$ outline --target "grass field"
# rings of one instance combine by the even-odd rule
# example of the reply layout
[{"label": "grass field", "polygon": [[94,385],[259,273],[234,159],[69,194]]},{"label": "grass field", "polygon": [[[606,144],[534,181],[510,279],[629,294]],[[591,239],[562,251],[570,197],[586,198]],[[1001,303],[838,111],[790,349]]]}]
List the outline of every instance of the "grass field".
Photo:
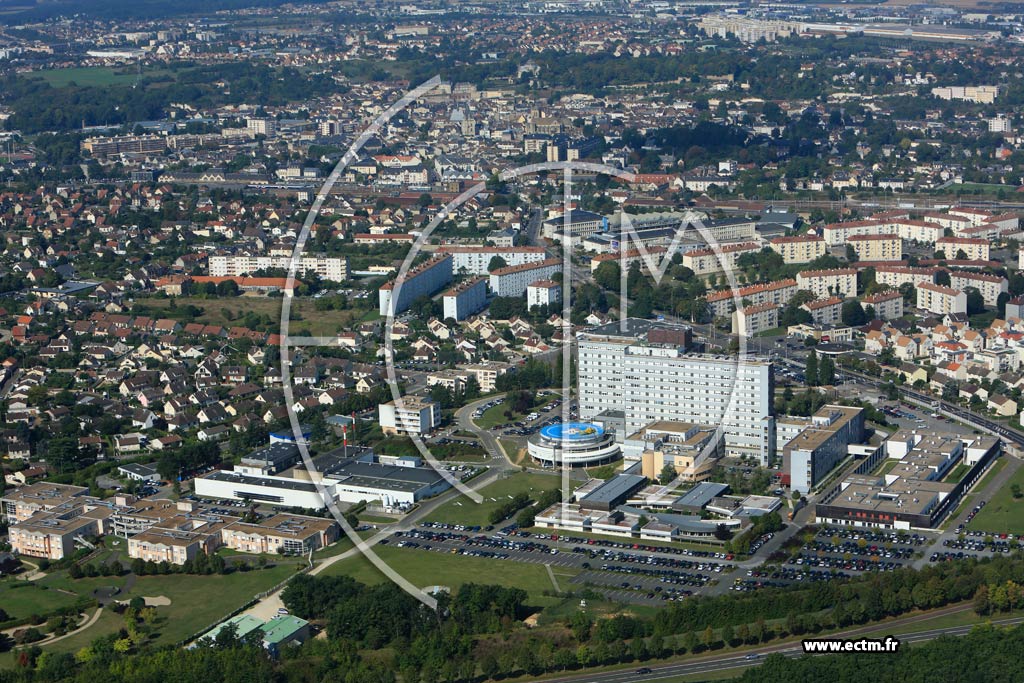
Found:
[{"label": "grass field", "polygon": [[[498,439],[504,449],[506,454],[510,461],[519,465],[526,456],[525,448],[521,448],[516,441],[509,439]],[[523,453],[519,453],[521,449]]]},{"label": "grass field", "polygon": [[[248,313],[268,316],[272,322],[274,332],[278,331],[281,315],[281,297],[271,297],[240,296],[241,297],[219,298],[177,297],[174,301],[178,308],[190,305],[203,309],[203,313],[196,318],[196,322],[228,327],[243,324],[238,320]],[[290,315],[290,334],[296,335],[306,332],[314,336],[330,335],[351,327],[366,317],[367,309],[355,308],[342,311],[317,311],[311,299],[293,299]],[[171,299],[151,298],[139,298],[136,302],[151,309],[157,315],[170,305]]]},{"label": "grass field", "polygon": [[[542,607],[558,602],[558,598],[542,595],[545,590],[552,591],[554,587],[543,565],[455,555],[418,549],[405,549],[392,546],[378,546],[374,549],[384,562],[415,585],[422,588],[439,585],[456,589],[465,583],[494,584],[521,588],[529,593],[531,605]],[[324,571],[322,575],[346,575],[365,584],[376,584],[389,580],[364,557],[360,555],[337,562]],[[566,568],[559,567],[558,581],[564,590],[571,576]]]},{"label": "grass field", "polygon": [[968,525],[969,529],[976,530],[1020,534],[1024,534],[1024,498],[1014,500],[1011,489],[1012,485],[1017,484],[1024,491],[1024,467],[1017,470],[976,515]]},{"label": "grass field", "polygon": [[72,605],[79,599],[78,595],[68,593],[27,582],[19,578],[8,578],[0,581],[0,606],[12,618],[23,618],[35,614],[43,615]]},{"label": "grass field", "polygon": [[561,478],[556,475],[548,475],[519,472],[489,485],[478,491],[484,500],[479,505],[464,497],[458,497],[435,510],[427,517],[428,521],[482,526],[490,524],[488,517],[493,510],[517,493],[522,492],[537,494],[542,491],[561,487]]}]

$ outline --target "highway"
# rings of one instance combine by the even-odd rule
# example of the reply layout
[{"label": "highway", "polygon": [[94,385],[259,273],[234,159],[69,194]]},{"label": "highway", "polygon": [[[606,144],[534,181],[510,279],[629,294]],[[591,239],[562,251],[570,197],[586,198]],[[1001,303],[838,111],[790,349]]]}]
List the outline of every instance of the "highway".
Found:
[{"label": "highway", "polygon": [[[551,679],[546,679],[548,683],[632,683],[636,681],[656,681],[703,674],[713,674],[733,670],[739,675],[740,670],[759,665],[759,659],[771,654],[780,654],[786,657],[796,658],[804,655],[801,644],[792,642],[771,646],[747,649],[738,654],[705,655],[686,662],[646,667],[651,669],[651,673],[641,674],[634,668],[619,671],[587,674],[583,673]],[[899,635],[901,645],[930,641],[944,635],[960,636],[968,634],[974,626],[968,625],[925,630]],[[959,606],[955,608],[948,608],[890,622],[894,629],[907,624],[923,621],[945,614],[966,611],[970,606]],[[867,634],[875,638],[879,637],[879,625],[875,624],[828,635],[825,637],[845,639],[863,637]],[[1012,626],[1024,623],[1024,616],[990,621],[992,625]],[[756,654],[756,658],[747,658]]]}]

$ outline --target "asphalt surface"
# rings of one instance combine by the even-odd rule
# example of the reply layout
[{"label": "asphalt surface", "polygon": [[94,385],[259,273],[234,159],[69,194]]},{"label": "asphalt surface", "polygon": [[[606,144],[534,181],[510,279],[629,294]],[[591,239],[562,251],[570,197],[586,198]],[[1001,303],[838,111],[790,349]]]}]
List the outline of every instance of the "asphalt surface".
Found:
[{"label": "asphalt surface", "polygon": [[[770,654],[779,654],[791,658],[805,656],[800,643],[786,643],[778,645],[745,650],[738,654],[706,655],[684,663],[660,665],[646,665],[652,672],[645,674],[637,673],[637,669],[591,674],[582,673],[551,679],[546,679],[548,683],[631,683],[635,681],[655,681],[691,675],[708,674],[749,668],[759,664],[759,660]],[[965,635],[973,629],[974,625],[924,630],[900,635],[899,639],[902,645],[929,641],[945,635]],[[938,610],[891,622],[889,626],[895,627],[967,610],[970,606],[959,606],[951,609]],[[831,638],[852,638],[869,633],[875,638],[879,628],[878,624],[827,635]],[[1024,616],[990,621],[992,625],[1009,626],[1024,623]]]}]

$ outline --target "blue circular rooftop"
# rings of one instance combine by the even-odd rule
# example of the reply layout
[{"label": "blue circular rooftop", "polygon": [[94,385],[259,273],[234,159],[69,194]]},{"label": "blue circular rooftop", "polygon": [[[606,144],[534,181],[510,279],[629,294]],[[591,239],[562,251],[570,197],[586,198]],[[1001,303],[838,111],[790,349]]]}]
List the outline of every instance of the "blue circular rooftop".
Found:
[{"label": "blue circular rooftop", "polygon": [[582,422],[571,422],[567,423],[558,423],[543,427],[540,431],[541,436],[547,439],[558,441],[580,441],[593,439],[601,437],[604,432],[604,428],[597,424]]}]

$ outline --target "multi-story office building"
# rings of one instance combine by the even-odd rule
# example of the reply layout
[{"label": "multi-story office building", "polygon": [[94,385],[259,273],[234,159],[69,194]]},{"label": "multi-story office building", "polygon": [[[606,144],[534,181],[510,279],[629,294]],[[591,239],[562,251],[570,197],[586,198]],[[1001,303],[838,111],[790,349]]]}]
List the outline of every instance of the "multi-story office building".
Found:
[{"label": "multi-story office building", "polygon": [[[789,474],[791,489],[805,494],[822,481],[831,470],[847,456],[847,445],[861,442],[864,438],[864,419],[863,408],[833,405],[827,405],[817,412],[797,435],[785,444],[783,451],[783,472]],[[790,424],[796,420],[786,419]]]},{"label": "multi-story office building", "polygon": [[460,321],[486,307],[487,303],[487,278],[480,277],[475,279],[462,282],[445,293],[442,298],[444,320],[450,318]]},{"label": "multi-story office building", "polygon": [[771,363],[752,359],[688,354],[690,328],[631,318],[624,322],[611,323],[586,331],[578,339],[578,370],[581,420],[592,419],[604,411],[624,412],[625,434],[633,434],[652,422],[663,420],[722,425],[727,454],[752,456],[766,465],[774,448],[773,423],[773,383]]},{"label": "multi-story office building", "polygon": [[[442,255],[421,264],[407,271],[399,289],[397,280],[385,283],[379,291],[379,312],[381,316],[396,315],[408,309],[414,300],[420,297],[433,295],[451,282],[453,275],[451,255]],[[397,288],[398,292],[397,297],[393,295]]]},{"label": "multi-story office building", "polygon": [[463,273],[483,275],[489,273],[489,266],[494,257],[499,257],[505,262],[505,266],[516,266],[545,260],[547,256],[544,247],[480,247],[458,246],[441,246],[436,253],[440,255],[450,254],[453,258],[453,271],[457,274]]},{"label": "multi-story office building", "polygon": [[490,289],[495,296],[508,297],[516,297],[524,295],[529,285],[538,280],[550,279],[556,273],[562,271],[563,261],[559,258],[552,258],[533,263],[527,263],[517,266],[510,266],[496,270],[490,274],[489,281]]},{"label": "multi-story office building", "polygon": [[[210,255],[208,263],[210,276],[219,277],[229,277],[247,275],[263,270],[274,269],[289,270],[292,260],[290,256],[279,256],[263,255],[259,256],[243,255]],[[322,279],[338,282],[346,281],[349,276],[348,260],[343,257],[330,257],[323,255],[309,254],[311,255],[300,255],[296,260],[296,274],[316,273]]]},{"label": "multi-story office building", "polygon": [[797,235],[795,236],[773,238],[769,242],[770,248],[782,256],[785,264],[800,264],[812,261],[824,255],[826,251],[826,244],[824,239],[815,235]]}]

